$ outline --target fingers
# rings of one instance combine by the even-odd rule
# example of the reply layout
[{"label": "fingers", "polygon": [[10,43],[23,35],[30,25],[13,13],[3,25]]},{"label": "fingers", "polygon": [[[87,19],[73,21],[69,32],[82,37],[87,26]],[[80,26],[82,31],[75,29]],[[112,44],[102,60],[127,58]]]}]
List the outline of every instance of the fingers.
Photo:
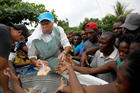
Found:
[{"label": "fingers", "polygon": [[38,69],[42,68],[42,63],[41,65],[42,60],[37,60],[36,62],[36,66]]},{"label": "fingers", "polygon": [[8,71],[6,70],[8,69],[4,69],[3,74],[9,77],[10,77],[10,75]]},{"label": "fingers", "polygon": [[89,66],[90,65],[88,61],[89,60],[86,60],[86,64]]},{"label": "fingers", "polygon": [[64,62],[59,62],[59,66],[58,66],[55,68],[56,72],[56,73],[60,74],[64,72],[66,69],[66,64],[65,66]]},{"label": "fingers", "polygon": [[48,62],[47,61],[43,61],[44,65],[48,66]]},{"label": "fingers", "polygon": [[55,68],[56,72],[56,73],[60,74],[64,72],[66,69],[63,67],[57,67]]}]

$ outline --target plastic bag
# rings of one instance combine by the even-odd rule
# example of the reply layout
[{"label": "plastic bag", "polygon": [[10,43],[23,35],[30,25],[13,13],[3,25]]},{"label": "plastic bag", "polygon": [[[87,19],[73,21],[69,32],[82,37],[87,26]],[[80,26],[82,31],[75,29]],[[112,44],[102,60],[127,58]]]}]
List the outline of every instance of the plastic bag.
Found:
[{"label": "plastic bag", "polygon": [[43,63],[43,61],[41,61],[42,66],[41,70],[40,68],[37,74],[37,76],[45,76],[49,73],[47,72],[50,72],[51,68]]}]

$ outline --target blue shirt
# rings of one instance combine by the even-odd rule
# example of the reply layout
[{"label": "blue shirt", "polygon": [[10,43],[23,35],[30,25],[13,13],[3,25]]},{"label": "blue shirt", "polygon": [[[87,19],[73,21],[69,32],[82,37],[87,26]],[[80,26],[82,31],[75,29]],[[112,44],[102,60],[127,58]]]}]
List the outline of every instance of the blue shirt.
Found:
[{"label": "blue shirt", "polygon": [[74,52],[78,52],[78,56],[82,56],[82,54],[84,51],[85,50],[84,45],[87,41],[88,42],[88,40],[79,44],[75,50],[77,50]]},{"label": "blue shirt", "polygon": [[79,52],[83,45],[83,42],[81,43],[76,47],[75,52]]}]

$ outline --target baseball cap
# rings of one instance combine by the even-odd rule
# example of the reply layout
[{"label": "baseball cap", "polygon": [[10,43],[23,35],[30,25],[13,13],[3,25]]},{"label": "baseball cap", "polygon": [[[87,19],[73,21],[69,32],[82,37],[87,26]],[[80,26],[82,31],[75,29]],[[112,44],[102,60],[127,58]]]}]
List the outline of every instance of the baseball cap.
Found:
[{"label": "baseball cap", "polygon": [[125,20],[124,24],[121,25],[121,27],[125,28],[131,31],[136,30],[139,26],[140,28],[140,14],[136,13],[130,13],[132,14],[128,14]]},{"label": "baseball cap", "polygon": [[39,16],[39,23],[43,20],[45,20],[54,21],[54,17],[51,13],[47,12],[43,12],[45,13],[41,13]]},{"label": "baseball cap", "polygon": [[28,36],[28,30],[26,26],[22,24],[18,25],[16,25],[11,22],[10,22],[9,26],[10,26],[17,30],[22,30],[21,36],[22,34],[26,39]]},{"label": "baseball cap", "polygon": [[87,23],[85,26],[85,30],[91,28],[98,29],[98,25],[96,23],[90,22],[91,23]]}]

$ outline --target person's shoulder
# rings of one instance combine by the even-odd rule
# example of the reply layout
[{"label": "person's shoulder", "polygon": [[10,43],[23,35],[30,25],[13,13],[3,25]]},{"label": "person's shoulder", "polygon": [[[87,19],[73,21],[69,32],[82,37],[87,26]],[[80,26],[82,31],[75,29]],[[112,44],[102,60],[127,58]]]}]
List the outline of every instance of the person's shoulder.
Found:
[{"label": "person's shoulder", "polygon": [[10,27],[4,24],[1,24],[0,22],[0,30],[10,30]]},{"label": "person's shoulder", "polygon": [[3,24],[0,24],[0,34],[2,35],[3,33],[3,35],[7,33],[9,33],[10,29],[10,27]]},{"label": "person's shoulder", "polygon": [[53,27],[59,30],[59,31],[63,31],[64,29],[60,26],[58,26],[58,25],[54,23]]},{"label": "person's shoulder", "polygon": [[85,46],[88,45],[89,40],[85,41],[83,45]]},{"label": "person's shoulder", "polygon": [[101,53],[100,50],[98,50],[95,52],[95,56],[100,56]]}]

